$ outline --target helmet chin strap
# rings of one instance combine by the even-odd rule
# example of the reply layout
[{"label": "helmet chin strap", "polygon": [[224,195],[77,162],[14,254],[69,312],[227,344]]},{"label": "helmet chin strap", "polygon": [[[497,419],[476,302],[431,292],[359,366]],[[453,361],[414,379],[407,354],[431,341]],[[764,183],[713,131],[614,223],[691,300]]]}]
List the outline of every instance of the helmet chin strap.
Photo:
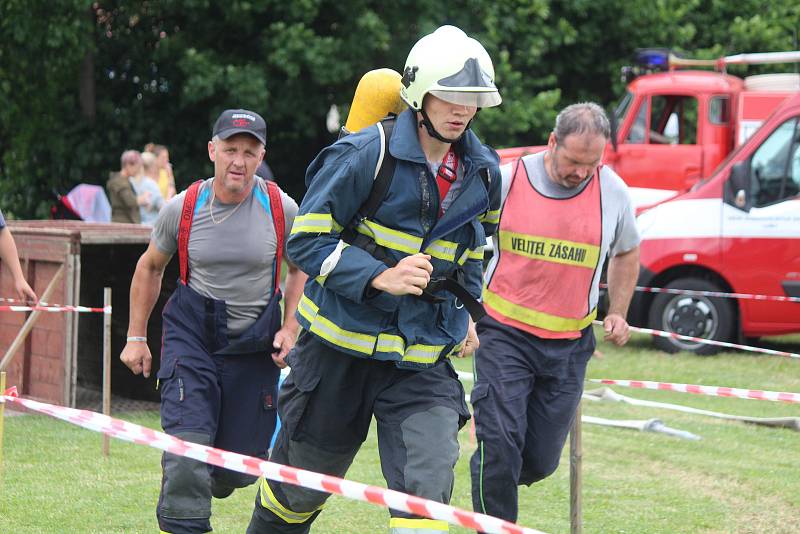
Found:
[{"label": "helmet chin strap", "polygon": [[472,120],[467,124],[461,135],[453,139],[446,138],[436,131],[423,107],[420,111],[423,118],[419,122],[419,126],[425,126],[428,134],[432,137],[444,143],[453,144],[458,142],[464,135],[471,125]]}]

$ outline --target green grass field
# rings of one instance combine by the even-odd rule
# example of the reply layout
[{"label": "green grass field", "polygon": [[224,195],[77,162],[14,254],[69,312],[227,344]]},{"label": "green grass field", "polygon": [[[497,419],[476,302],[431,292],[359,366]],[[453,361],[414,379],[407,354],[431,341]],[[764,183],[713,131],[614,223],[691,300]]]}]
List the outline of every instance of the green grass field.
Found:
[{"label": "green grass field", "polygon": [[[662,419],[667,425],[701,435],[701,441],[687,441],[663,435],[585,424],[583,428],[583,512],[585,532],[624,532],[787,533],[800,531],[800,434],[791,430],[761,427],[664,410],[615,404],[583,402],[583,414],[615,419]],[[45,416],[30,415],[5,418],[4,461],[0,486],[0,533],[157,533],[154,511],[160,479],[159,450],[112,440],[110,458],[101,456],[102,436]],[[669,355],[651,350],[649,340],[642,335],[620,350],[600,342],[603,359],[592,358],[587,376],[594,378],[639,379],[800,392],[800,361],[787,358],[728,352],[714,357],[697,357],[687,354]],[[548,532],[569,532],[569,468],[567,447],[558,470],[551,478],[520,492],[520,524]],[[614,388],[627,396],[681,404],[733,414],[768,417],[800,416],[800,405],[750,400],[707,397],[679,393]],[[386,532],[387,512],[373,505],[332,497],[312,532],[366,534]],[[255,486],[236,491],[229,499],[214,502],[212,522],[218,533],[243,533],[251,515]],[[468,460],[475,448],[468,427],[461,432],[461,458],[457,466],[453,505],[471,510]],[[373,431],[347,476],[354,481],[383,486]],[[158,429],[158,414],[154,412],[114,413],[118,417]],[[775,340],[772,347],[799,352],[800,336]],[[472,359],[456,360],[458,369],[471,371]],[[468,532],[454,526],[450,532]]]}]

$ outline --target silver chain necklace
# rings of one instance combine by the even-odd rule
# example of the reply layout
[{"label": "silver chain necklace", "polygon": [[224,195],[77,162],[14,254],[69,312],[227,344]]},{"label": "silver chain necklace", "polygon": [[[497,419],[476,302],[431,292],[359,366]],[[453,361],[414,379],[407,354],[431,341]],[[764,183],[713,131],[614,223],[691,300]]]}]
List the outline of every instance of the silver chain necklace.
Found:
[{"label": "silver chain necklace", "polygon": [[210,217],[213,223],[217,225],[222,223],[233,215],[247,198],[246,196],[227,214],[219,220],[215,220],[213,213],[213,205],[215,198],[215,192],[212,181],[211,185],[212,189],[212,193],[211,200],[209,205],[209,209]]}]

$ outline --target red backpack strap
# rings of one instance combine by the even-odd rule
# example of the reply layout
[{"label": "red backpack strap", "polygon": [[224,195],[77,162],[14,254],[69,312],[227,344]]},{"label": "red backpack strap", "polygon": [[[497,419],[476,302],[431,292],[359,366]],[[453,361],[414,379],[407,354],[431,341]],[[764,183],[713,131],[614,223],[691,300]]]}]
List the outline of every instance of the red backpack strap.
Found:
[{"label": "red backpack strap", "polygon": [[188,285],[188,246],[195,207],[199,190],[202,180],[198,180],[190,185],[186,192],[183,203],[182,211],[179,223],[178,234],[178,250],[180,274],[180,280],[184,285]]},{"label": "red backpack strap", "polygon": [[283,208],[280,189],[273,181],[266,181],[271,211],[276,234],[277,246],[273,268],[274,288],[274,295],[280,290],[280,280],[281,264],[284,247],[285,221]]}]

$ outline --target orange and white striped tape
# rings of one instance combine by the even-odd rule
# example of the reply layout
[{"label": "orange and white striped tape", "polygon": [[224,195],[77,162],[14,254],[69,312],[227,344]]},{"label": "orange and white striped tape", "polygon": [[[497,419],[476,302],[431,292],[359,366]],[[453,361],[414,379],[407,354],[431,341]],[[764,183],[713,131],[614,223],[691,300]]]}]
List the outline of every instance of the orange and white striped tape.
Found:
[{"label": "orange and white striped tape", "polygon": [[711,396],[773,401],[777,402],[800,403],[800,393],[771,391],[714,386],[662,382],[635,380],[593,379],[587,379],[591,382],[635,388],[682,392]]},{"label": "orange and white striped tape", "polygon": [[97,308],[93,307],[75,306],[53,306],[37,305],[31,306],[9,305],[0,305],[0,311],[26,312],[31,311],[56,312],[98,313],[111,314],[112,310],[111,306],[101,307]]},{"label": "orange and white striped tape", "polygon": [[501,534],[541,534],[540,531],[516,525],[495,517],[467,511],[448,505],[391,490],[287,466],[203,445],[187,442],[161,432],[94,412],[57,406],[17,397],[16,388],[11,388],[0,399],[18,404],[27,408],[115,438],[140,444],[242,473],[259,476],[378,505],[488,533]]},{"label": "orange and white striped tape", "polygon": [[[654,293],[662,293],[693,296],[703,296],[721,298],[732,298],[746,300],[771,301],[784,302],[793,302],[800,303],[800,297],[773,295],[738,293],[731,293],[714,291],[692,290],[673,288],[647,287],[643,286],[635,286],[635,291]],[[605,289],[609,286],[605,283],[601,283],[600,287]]]},{"label": "orange and white striped tape", "polygon": [[[751,352],[755,352],[792,358],[800,359],[800,354],[758,347],[743,345],[704,338],[683,335],[672,332],[663,331],[646,328],[630,326],[631,331],[662,337],[679,339],[728,348],[738,349]],[[604,322],[597,320],[592,322],[597,325],[602,326]]]}]

